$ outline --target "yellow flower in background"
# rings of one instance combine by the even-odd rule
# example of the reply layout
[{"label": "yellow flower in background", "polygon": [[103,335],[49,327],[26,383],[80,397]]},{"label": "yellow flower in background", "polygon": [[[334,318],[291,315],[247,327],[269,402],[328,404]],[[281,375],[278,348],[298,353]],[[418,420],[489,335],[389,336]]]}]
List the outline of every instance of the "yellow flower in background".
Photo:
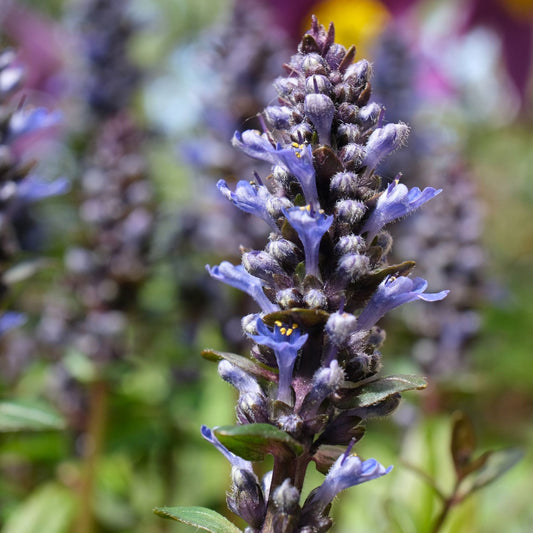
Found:
[{"label": "yellow flower in background", "polygon": [[506,10],[512,15],[519,17],[525,17],[526,19],[533,20],[533,0],[500,0]]},{"label": "yellow flower in background", "polygon": [[348,47],[355,43],[358,57],[369,57],[374,41],[380,34],[390,19],[390,14],[386,7],[378,0],[325,0],[314,5],[312,11],[303,19],[307,22],[312,14],[316,15],[319,21],[326,26],[333,20],[335,27],[336,42]]}]

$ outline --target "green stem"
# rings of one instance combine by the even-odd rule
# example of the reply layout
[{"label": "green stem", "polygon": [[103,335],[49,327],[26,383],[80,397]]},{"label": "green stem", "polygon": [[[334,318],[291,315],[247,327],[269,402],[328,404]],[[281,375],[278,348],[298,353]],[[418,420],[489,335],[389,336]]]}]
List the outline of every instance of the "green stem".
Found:
[{"label": "green stem", "polygon": [[95,529],[94,510],[94,488],[98,463],[102,450],[106,425],[108,397],[108,389],[107,382],[102,379],[97,379],[89,386],[89,415],[83,450],[83,469],[79,497],[79,511],[75,532],[80,533],[94,533]]},{"label": "green stem", "polygon": [[444,524],[445,521],[454,505],[460,502],[457,497],[459,486],[461,482],[461,479],[457,480],[451,495],[444,499],[443,506],[432,528],[431,533],[439,533]]}]

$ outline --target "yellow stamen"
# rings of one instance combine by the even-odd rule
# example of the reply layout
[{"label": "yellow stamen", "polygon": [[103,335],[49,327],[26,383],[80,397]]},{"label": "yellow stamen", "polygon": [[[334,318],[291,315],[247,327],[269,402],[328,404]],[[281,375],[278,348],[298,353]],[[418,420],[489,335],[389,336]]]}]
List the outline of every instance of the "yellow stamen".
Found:
[{"label": "yellow stamen", "polygon": [[298,324],[294,323],[292,325],[292,329],[296,329],[298,328]]},{"label": "yellow stamen", "polygon": [[288,330],[287,328],[286,335],[289,336],[293,333],[293,329],[289,328]]},{"label": "yellow stamen", "polygon": [[280,329],[280,331],[282,335],[286,335],[287,329],[284,327]]},{"label": "yellow stamen", "polygon": [[275,323],[276,326],[280,327],[282,326],[282,322],[278,320],[276,320]]}]

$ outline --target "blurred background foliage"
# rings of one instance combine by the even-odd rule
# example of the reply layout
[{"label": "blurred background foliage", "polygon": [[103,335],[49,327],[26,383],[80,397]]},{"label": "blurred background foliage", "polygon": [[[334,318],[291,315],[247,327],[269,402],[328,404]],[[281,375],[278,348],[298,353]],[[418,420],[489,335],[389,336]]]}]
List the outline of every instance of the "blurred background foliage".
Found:
[{"label": "blurred background foliage", "polygon": [[[533,7],[529,1],[404,1],[352,0],[238,2],[245,14],[260,8],[275,14],[263,22],[263,34],[239,43],[248,22],[231,26],[233,3],[229,0],[134,0],[120,5],[132,25],[125,56],[141,72],[130,101],[117,103],[130,113],[143,136],[141,149],[154,193],[155,226],[147,255],[147,276],[137,288],[135,306],[122,311],[127,318],[120,342],[120,356],[98,362],[73,342],[52,346],[42,341],[43,320],[57,302],[81,300],[68,281],[66,251],[93,231],[79,214],[83,190],[79,184],[104,122],[93,117],[83,86],[91,75],[79,38],[86,10],[96,2],[51,0],[0,0],[0,44],[20,49],[30,75],[39,67],[38,49],[52,49],[58,60],[56,71],[40,74],[60,81],[27,89],[32,100],[63,112],[62,132],[36,152],[41,172],[48,176],[66,175],[73,182],[71,193],[42,202],[32,213],[40,228],[38,245],[22,251],[22,258],[47,257],[43,265],[30,277],[12,285],[6,307],[27,313],[27,325],[1,336],[0,471],[0,529],[1,533],[179,532],[190,528],[156,518],[150,509],[165,505],[203,505],[227,514],[224,498],[230,467],[200,436],[199,427],[233,423],[233,392],[217,375],[215,366],[199,357],[203,348],[246,350],[231,320],[247,305],[233,291],[220,289],[205,278],[204,264],[221,262],[244,241],[260,238],[264,228],[240,229],[249,221],[225,222],[228,212],[216,201],[215,180],[243,169],[239,179],[249,178],[248,162],[236,161],[228,142],[234,128],[250,127],[252,103],[243,101],[236,87],[253,92],[236,73],[260,38],[267,42],[259,53],[265,72],[250,74],[255,88],[278,74],[267,58],[291,53],[314,12],[324,24],[334,21],[340,43],[358,45],[358,57],[373,58],[380,35],[403,28],[413,53],[427,68],[417,81],[419,98],[416,124],[424,124],[424,134],[444,139],[442,146],[459,154],[483,204],[484,296],[477,308],[481,327],[466,349],[465,363],[447,375],[435,375],[427,391],[407,394],[405,404],[391,419],[373,421],[357,452],[396,466],[391,476],[345,493],[334,503],[335,532],[429,532],[440,507],[435,491],[414,469],[434,478],[442,491],[449,491],[454,478],[449,449],[453,413],[460,409],[472,417],[480,450],[521,447],[526,456],[509,473],[456,508],[442,530],[448,533],[485,532],[526,533],[531,527],[533,379],[532,303],[533,231],[533,124],[530,70],[533,27]],[[396,311],[385,347],[386,371],[422,372],[412,356],[413,337]],[[12,407],[29,410],[25,423],[9,418]],[[308,490],[319,484],[320,475],[312,473]],[[273,97],[261,87],[261,99]],[[15,19],[5,14],[19,8]]]}]

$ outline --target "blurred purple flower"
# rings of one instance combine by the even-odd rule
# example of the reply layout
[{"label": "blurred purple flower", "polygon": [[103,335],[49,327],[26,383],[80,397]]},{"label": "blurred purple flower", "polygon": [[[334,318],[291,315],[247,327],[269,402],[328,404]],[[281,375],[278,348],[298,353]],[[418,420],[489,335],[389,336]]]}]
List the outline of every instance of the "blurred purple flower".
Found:
[{"label": "blurred purple flower", "polygon": [[5,311],[0,317],[0,337],[7,331],[13,328],[20,326],[26,322],[26,318],[24,314],[10,311]]},{"label": "blurred purple flower", "polygon": [[10,119],[7,142],[12,142],[26,135],[41,131],[58,125],[61,121],[62,115],[59,111],[50,111],[44,108],[38,107],[39,108],[27,109],[23,108],[14,112]]},{"label": "blurred purple flower", "polygon": [[53,181],[47,181],[35,175],[29,175],[20,182],[17,189],[17,198],[25,202],[29,203],[50,197],[65,194],[70,189],[70,181],[66,178],[58,178]]}]

